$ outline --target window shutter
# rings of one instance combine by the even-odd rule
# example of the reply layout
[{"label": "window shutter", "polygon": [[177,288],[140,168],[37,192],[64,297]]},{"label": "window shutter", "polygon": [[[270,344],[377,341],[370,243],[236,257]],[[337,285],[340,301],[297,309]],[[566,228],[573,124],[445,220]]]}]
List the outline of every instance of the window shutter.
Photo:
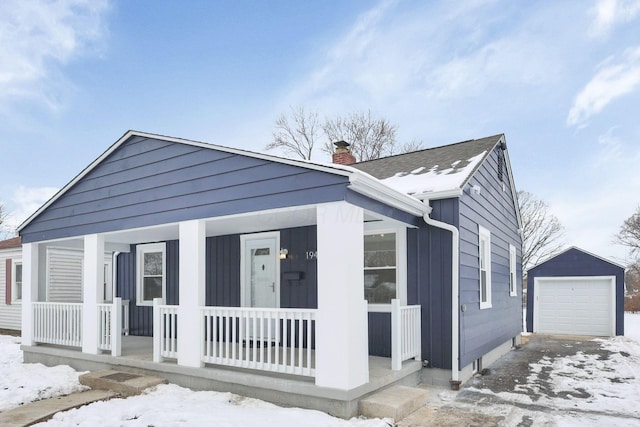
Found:
[{"label": "window shutter", "polygon": [[6,268],[5,275],[5,305],[11,305],[12,277],[12,259],[6,259],[6,263],[5,268]]}]

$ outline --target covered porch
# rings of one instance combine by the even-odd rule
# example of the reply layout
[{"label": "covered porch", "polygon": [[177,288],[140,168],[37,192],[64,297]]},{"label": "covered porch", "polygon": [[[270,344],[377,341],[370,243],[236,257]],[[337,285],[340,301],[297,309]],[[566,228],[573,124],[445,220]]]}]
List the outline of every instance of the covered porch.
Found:
[{"label": "covered porch", "polygon": [[[405,231],[411,225],[344,201],[171,223],[150,227],[90,234],[68,239],[24,244],[23,252],[24,274],[23,307],[23,342],[25,357],[81,366],[106,365],[165,372],[178,384],[198,383],[200,388],[228,387],[235,381],[246,388],[237,392],[267,399],[270,393],[264,390],[264,397],[248,391],[254,383],[258,389],[273,390],[297,383],[310,396],[318,395],[351,397],[368,393],[419,371],[421,364],[420,306],[409,306],[400,289],[407,286],[398,266],[395,299],[383,309],[391,313],[391,358],[370,358],[368,350],[368,314],[370,307],[364,297],[364,238],[367,228]],[[176,264],[170,273],[176,275],[175,296],[168,295],[164,270],[159,293],[153,286],[161,281],[150,272],[142,278],[150,284],[136,295],[127,295],[124,305],[122,275],[105,267],[105,253],[114,254],[114,265],[118,267],[117,254],[128,254],[137,267],[144,252],[132,253],[141,245],[156,245],[162,242],[176,242]],[[82,248],[82,302],[48,302],[43,267],[48,246]],[[211,276],[239,263],[239,288],[234,290],[236,300],[222,298],[212,291]],[[270,254],[274,261],[272,275],[277,280],[261,284],[247,259],[258,253]],[[123,332],[135,310],[151,313],[151,336],[125,336]],[[279,240],[284,230],[304,228],[313,231],[315,246],[285,247],[295,240]],[[239,259],[219,249],[220,262],[213,262],[210,247],[220,236],[237,236]],[[306,275],[315,275],[314,286],[307,290],[293,283]],[[114,291],[112,301],[105,301],[103,287],[112,273]],[[314,295],[303,304],[298,296],[286,297],[285,292]],[[281,264],[295,261],[295,267],[281,269]],[[221,288],[231,288],[221,273]],[[263,271],[270,271],[269,263],[261,265]],[[272,294],[273,304],[263,303]],[[131,335],[140,335],[132,324]],[[180,374],[191,379],[178,382]],[[170,262],[163,258],[163,269]]]}]

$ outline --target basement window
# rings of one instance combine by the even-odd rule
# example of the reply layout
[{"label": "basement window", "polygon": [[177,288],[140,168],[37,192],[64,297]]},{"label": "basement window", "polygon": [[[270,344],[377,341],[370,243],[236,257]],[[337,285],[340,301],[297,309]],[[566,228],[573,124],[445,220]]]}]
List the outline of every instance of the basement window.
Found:
[{"label": "basement window", "polygon": [[163,303],[165,299],[166,279],[166,247],[165,243],[156,243],[152,244],[138,245],[136,248],[137,272],[136,294],[137,298],[137,305],[151,306],[154,298],[162,298]]}]

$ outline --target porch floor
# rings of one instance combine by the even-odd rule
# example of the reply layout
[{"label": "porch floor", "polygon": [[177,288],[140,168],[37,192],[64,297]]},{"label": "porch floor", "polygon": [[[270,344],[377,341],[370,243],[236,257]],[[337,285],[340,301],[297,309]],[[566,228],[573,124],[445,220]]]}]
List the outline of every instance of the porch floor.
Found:
[{"label": "porch floor", "polygon": [[166,378],[169,382],[196,390],[211,390],[229,392],[245,396],[257,398],[284,406],[293,406],[320,410],[336,416],[347,418],[358,415],[358,403],[360,399],[374,392],[395,384],[408,385],[417,385],[420,380],[421,362],[413,360],[405,361],[399,371],[391,371],[391,358],[369,356],[369,383],[350,390],[341,390],[316,386],[313,378],[286,374],[208,364],[203,368],[196,368],[180,366],[173,359],[167,359],[161,363],[153,363],[153,341],[151,337],[125,336],[122,339],[122,357],[113,357],[108,353],[94,355],[80,352],[81,349],[50,345],[22,346],[25,363],[42,363],[49,366],[64,364],[69,365],[78,371],[112,369],[139,374],[150,375]]}]

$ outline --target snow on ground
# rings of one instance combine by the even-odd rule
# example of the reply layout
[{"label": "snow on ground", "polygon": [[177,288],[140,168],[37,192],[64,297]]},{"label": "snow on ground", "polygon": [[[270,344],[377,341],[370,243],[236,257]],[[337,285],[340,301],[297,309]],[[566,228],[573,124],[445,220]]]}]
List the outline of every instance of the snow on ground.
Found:
[{"label": "snow on ground", "polygon": [[[184,425],[238,427],[243,426],[271,426],[384,427],[392,425],[391,420],[353,418],[347,421],[330,416],[323,412],[292,408],[282,408],[263,401],[220,392],[197,392],[170,384],[147,390],[145,394],[125,399],[115,399],[96,403],[77,409],[58,414],[50,421],[38,425],[59,426],[147,426]],[[0,412],[34,401],[85,390],[78,380],[79,373],[68,366],[47,367],[41,364],[23,364],[23,355],[20,349],[20,338],[0,335]]]},{"label": "snow on ground", "polygon": [[348,421],[332,417],[323,412],[294,408],[283,408],[260,400],[238,396],[233,394],[208,391],[197,392],[171,384],[150,388],[145,394],[125,399],[114,399],[109,401],[97,402],[80,408],[57,414],[50,421],[36,425],[49,427],[64,426],[147,426],[181,426],[185,425],[239,427],[249,426],[290,427],[306,426],[311,427],[388,427],[392,424],[391,420],[369,419],[354,418]]},{"label": "snow on ground", "polygon": [[47,367],[41,364],[23,364],[23,355],[20,349],[20,338],[0,335],[0,412],[16,407],[29,402],[80,391],[86,389],[78,381],[79,373],[68,366]]}]

